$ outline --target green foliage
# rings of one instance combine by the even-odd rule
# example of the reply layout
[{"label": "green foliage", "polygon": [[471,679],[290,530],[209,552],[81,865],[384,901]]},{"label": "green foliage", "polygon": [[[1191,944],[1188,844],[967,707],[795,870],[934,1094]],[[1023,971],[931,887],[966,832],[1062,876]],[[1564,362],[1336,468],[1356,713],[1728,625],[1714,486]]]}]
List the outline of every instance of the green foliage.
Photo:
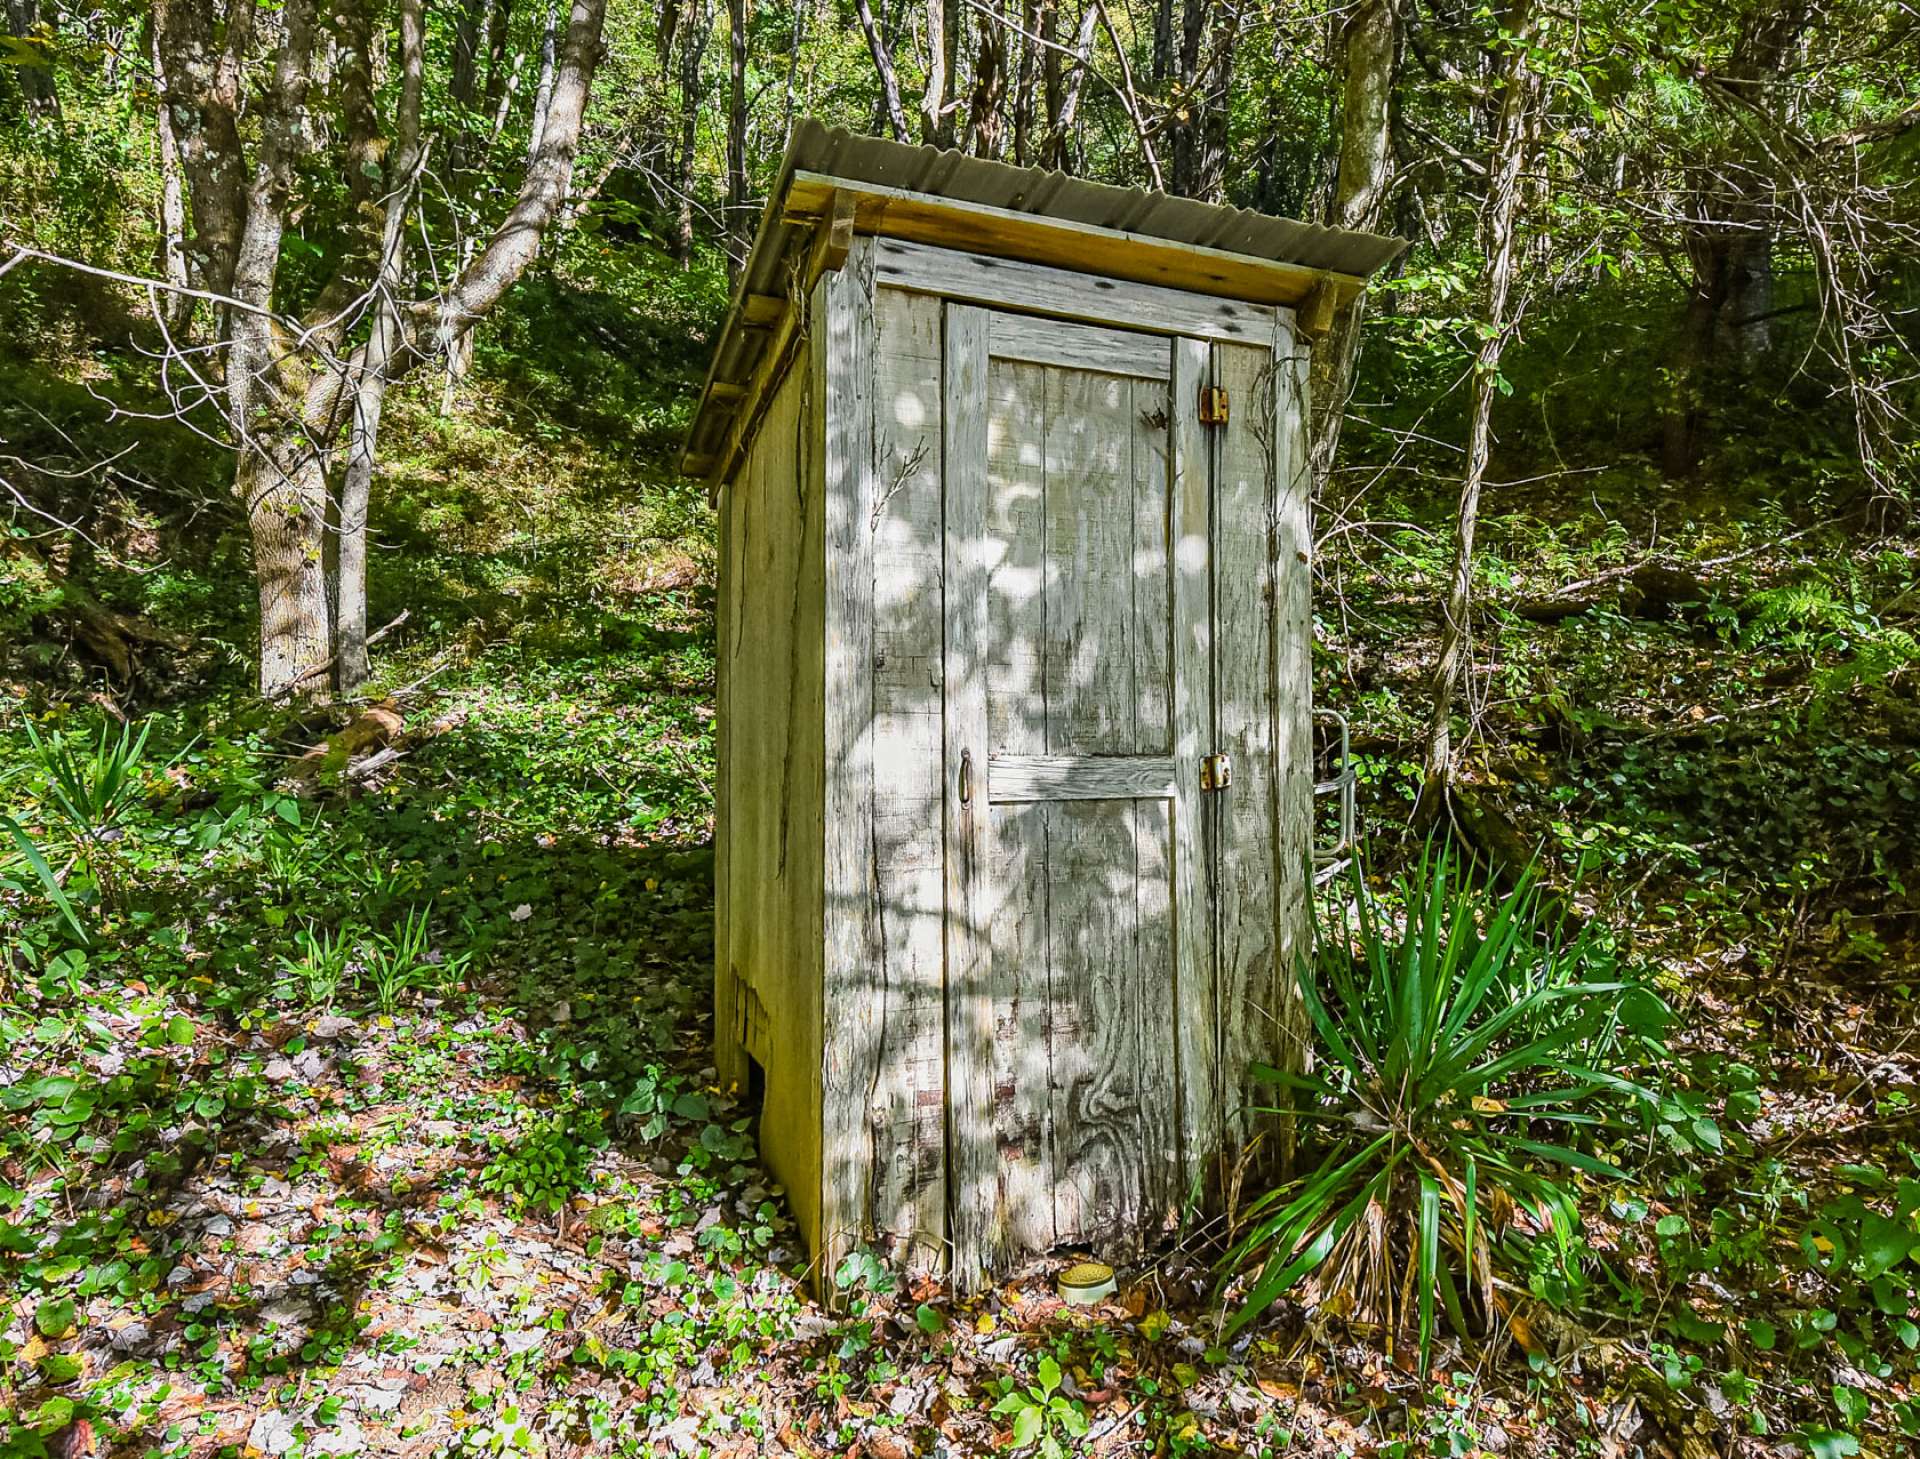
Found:
[{"label": "green foliage", "polygon": [[1086,1435],[1089,1425],[1084,1406],[1061,1393],[1062,1370],[1058,1361],[1051,1355],[1040,1356],[1034,1381],[1028,1383],[1012,1377],[1001,1380],[1001,1394],[992,1411],[997,1415],[1011,1419],[1011,1443],[1014,1450],[1032,1450],[1046,1459],[1060,1459],[1071,1450],[1074,1441]]},{"label": "green foliage", "polygon": [[600,1114],[595,1111],[561,1111],[533,1122],[515,1135],[490,1137],[493,1155],[480,1174],[480,1186],[499,1195],[516,1211],[538,1210],[557,1214],[586,1185],[594,1154],[608,1143]]},{"label": "green foliage", "polygon": [[346,975],[354,944],[349,934],[318,928],[310,921],[296,936],[298,956],[280,955],[280,963],[290,991],[296,989],[313,1006],[330,1013]]},{"label": "green foliage", "polygon": [[366,979],[381,1014],[392,1014],[406,993],[434,987],[456,987],[472,954],[468,952],[451,957],[437,955],[431,944],[430,906],[409,907],[397,929],[375,933],[360,946]]},{"label": "green foliage", "polygon": [[[111,907],[117,889],[116,846],[123,833],[122,823],[137,801],[144,783],[142,757],[153,725],[150,720],[136,729],[130,722],[115,730],[103,724],[84,737],[54,729],[43,736],[30,718],[21,723],[42,780],[40,806],[67,851],[86,866],[104,904]],[[15,838],[24,847],[24,834]]]},{"label": "green foliage", "polygon": [[[5,831],[14,851],[33,873],[40,888],[82,943],[87,942],[87,934],[59,879],[38,847],[23,828],[9,816],[0,813],[0,829]],[[6,862],[0,862],[0,891],[18,893],[24,890],[19,882],[10,878]],[[6,954],[7,945],[0,942],[0,954]]]},{"label": "green foliage", "polygon": [[1302,1122],[1308,1173],[1257,1196],[1247,1210],[1248,1229],[1224,1259],[1225,1277],[1248,1276],[1232,1327],[1243,1327],[1286,1291],[1311,1278],[1321,1308],[1402,1329],[1417,1322],[1404,1294],[1414,1297],[1423,1366],[1436,1329],[1436,1303],[1463,1334],[1468,1327],[1462,1292],[1494,1317],[1496,1269],[1507,1248],[1549,1236],[1562,1266],[1574,1253],[1582,1196],[1566,1173],[1616,1179],[1625,1173],[1606,1150],[1654,1100],[1628,1073],[1663,1020],[1660,1003],[1645,987],[1616,975],[1610,958],[1591,932],[1559,935],[1532,874],[1497,901],[1474,885],[1449,850],[1429,848],[1397,886],[1404,919],[1397,928],[1355,867],[1352,908],[1320,931],[1315,969],[1303,969],[1299,987],[1316,1036],[1316,1071],[1305,1076],[1260,1066],[1257,1076],[1293,1097],[1266,1112]]}]

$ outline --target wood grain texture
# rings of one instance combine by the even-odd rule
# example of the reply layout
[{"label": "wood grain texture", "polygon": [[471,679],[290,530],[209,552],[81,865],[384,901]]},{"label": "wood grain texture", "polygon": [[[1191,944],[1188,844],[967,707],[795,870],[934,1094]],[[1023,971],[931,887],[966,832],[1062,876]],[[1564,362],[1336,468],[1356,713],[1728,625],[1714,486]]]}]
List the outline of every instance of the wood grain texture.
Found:
[{"label": "wood grain texture", "polygon": [[1134,748],[1135,668],[1131,583],[1133,542],[1132,451],[1137,424],[1131,413],[1131,382],[1078,369],[1050,368],[1045,371],[1045,477],[1043,606],[1040,625],[1048,752],[1062,754],[1124,753]]},{"label": "wood grain texture", "polygon": [[1159,334],[1265,344],[1272,336],[1274,307],[1205,296],[1165,287],[1071,272],[1064,269],[891,239],[875,240],[878,278],[885,284],[996,307]]},{"label": "wood grain texture", "polygon": [[[1201,758],[1212,750],[1211,697],[1212,630],[1211,471],[1209,441],[1198,415],[1199,392],[1211,379],[1210,349],[1202,340],[1176,340],[1168,399],[1171,418],[1169,468],[1172,521],[1173,648],[1171,658],[1173,746],[1177,781],[1186,788],[1199,786]],[[1202,798],[1190,791],[1174,802],[1172,886],[1176,973],[1174,1032],[1181,1116],[1183,1189],[1190,1196],[1202,1190],[1208,1175],[1202,1156],[1218,1149],[1221,1131],[1219,1076],[1221,1010],[1213,961],[1213,902]]]},{"label": "wood grain texture", "polygon": [[995,809],[989,819],[990,904],[988,908],[994,1018],[994,1141],[998,1156],[995,1260],[1004,1264],[1024,1254],[1051,1250],[1056,1240],[1053,1199],[1054,1177],[1050,1031],[1051,1007],[1047,935],[1051,805],[1033,802]]},{"label": "wood grain texture", "polygon": [[[1012,806],[989,813],[986,834],[986,899],[994,1034],[992,1071],[994,1147],[998,1155],[992,1260],[1052,1247],[1053,1228],[1046,918],[1049,806]],[[979,515],[986,582],[986,637],[981,650],[989,754],[1045,754],[1048,744],[1040,624],[1044,596],[1046,371],[1038,365],[989,361],[984,394],[987,442],[985,496]]]},{"label": "wood grain texture", "polygon": [[731,810],[732,771],[732,679],[735,669],[730,647],[738,617],[741,582],[735,559],[735,539],[741,523],[740,493],[736,490],[723,493],[716,504],[717,567],[715,710],[715,794],[714,1029],[716,1077],[723,1087],[745,1088],[748,1077],[747,1062],[738,1032],[738,977],[732,962],[730,876],[733,828]]},{"label": "wood grain texture", "polygon": [[871,753],[874,863],[880,960],[869,972],[869,998],[877,1000],[880,1038],[868,1117],[872,1125],[872,1190],[867,1218],[879,1250],[907,1271],[940,1271],[945,1265],[947,1117],[944,969],[945,839],[943,831],[943,414],[942,305],[929,296],[879,288],[875,295],[873,422],[877,493],[870,518],[873,622]]},{"label": "wood grain texture", "polygon": [[998,311],[992,312],[989,351],[991,357],[1102,372],[1107,374],[1165,380],[1169,371],[1169,347],[1164,338],[1088,324],[1062,331],[1057,320]]},{"label": "wood grain texture", "polygon": [[1053,801],[1170,798],[1176,793],[1174,762],[1170,755],[1000,755],[989,758],[986,792],[994,803],[1043,800]]},{"label": "wood grain texture", "polygon": [[[1270,1056],[1278,1067],[1298,1071],[1307,1067],[1308,1022],[1297,982],[1311,954],[1312,924],[1311,904],[1313,827],[1311,478],[1308,447],[1310,350],[1286,310],[1277,310],[1274,347],[1274,433],[1276,620],[1275,719],[1275,1021]],[[1292,1129],[1279,1131],[1290,1152]]]},{"label": "wood grain texture", "polygon": [[723,541],[723,627],[717,648],[726,689],[722,725],[728,789],[717,823],[716,878],[726,889],[716,972],[717,1066],[745,1080],[748,1014],[759,1009],[782,1036],[759,1045],[764,1077],[764,1155],[775,1177],[786,1186],[803,1229],[812,1233],[819,1215],[819,986],[822,937],[820,718],[822,660],[820,516],[806,372],[794,371],[776,392],[749,453],[727,494]]},{"label": "wood grain texture", "polygon": [[1270,347],[1215,346],[1213,370],[1236,406],[1228,423],[1215,429],[1215,745],[1233,757],[1234,783],[1212,799],[1215,813],[1217,961],[1224,1034],[1222,1074],[1230,1139],[1246,1139],[1254,1130],[1246,1115],[1250,1065],[1275,1056],[1280,1002],[1275,849],[1276,764],[1274,734],[1276,660],[1273,354]]},{"label": "wood grain texture", "polygon": [[822,1134],[819,1232],[813,1250],[828,1282],[846,1253],[869,1238],[874,1165],[873,1130],[869,1117],[883,1035],[875,978],[881,957],[874,851],[871,670],[874,654],[872,527],[879,496],[873,436],[875,332],[871,242],[856,240],[844,269],[824,275],[814,290],[811,314],[815,399],[823,413],[824,598],[823,791],[825,932],[822,978]]},{"label": "wood grain texture", "polygon": [[950,1281],[962,1295],[980,1291],[1003,1254],[998,1224],[999,1162],[994,1084],[995,1035],[988,844],[986,680],[981,653],[987,634],[987,568],[984,526],[988,448],[986,397],[988,319],[985,311],[962,305],[947,305],[944,334],[943,468],[946,501],[943,542],[945,653],[943,657],[945,896]]}]

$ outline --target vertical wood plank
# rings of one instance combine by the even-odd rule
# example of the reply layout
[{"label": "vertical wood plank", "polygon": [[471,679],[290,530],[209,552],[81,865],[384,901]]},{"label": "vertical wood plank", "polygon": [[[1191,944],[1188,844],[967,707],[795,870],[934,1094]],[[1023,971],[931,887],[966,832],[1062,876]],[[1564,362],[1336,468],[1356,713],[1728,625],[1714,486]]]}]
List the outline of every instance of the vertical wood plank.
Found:
[{"label": "vertical wood plank", "polygon": [[870,1235],[869,1201],[874,1173],[869,1107],[879,1063],[881,1001],[872,982],[880,960],[873,846],[872,665],[874,649],[872,523],[878,497],[873,436],[873,263],[871,239],[857,239],[843,270],[823,275],[812,297],[813,400],[823,413],[824,567],[823,805],[825,922],[822,979],[822,1147],[819,1239],[814,1247],[827,1288],[843,1257]]},{"label": "vertical wood plank", "polygon": [[1003,1254],[1046,1252],[1055,1245],[1054,1168],[1049,1031],[1051,1017],[1047,937],[1051,820],[1057,806],[1040,801],[992,807],[988,835],[991,881],[989,917],[994,1018],[994,1127],[1000,1204],[995,1226]]},{"label": "vertical wood plank", "polygon": [[984,550],[988,592],[989,638],[983,647],[988,699],[990,753],[1039,753],[1047,752],[1043,656],[1045,580],[1045,516],[1046,370],[1036,365],[992,360],[987,371],[988,444]]},{"label": "vertical wood plank", "polygon": [[715,958],[713,1013],[716,1076],[722,1087],[746,1085],[746,1058],[737,1035],[737,981],[731,958],[731,929],[730,866],[734,848],[731,800],[733,776],[730,751],[733,706],[730,685],[733,672],[730,632],[737,616],[738,571],[734,561],[733,541],[740,493],[731,483],[719,497],[716,530],[718,551],[715,660],[716,670],[716,757],[714,864],[715,890],[714,936]]},{"label": "vertical wood plank", "polygon": [[1276,672],[1281,646],[1276,607],[1275,377],[1272,348],[1215,345],[1215,373],[1237,408],[1216,436],[1215,600],[1216,664],[1215,734],[1218,748],[1233,757],[1233,784],[1216,799],[1218,964],[1225,1034],[1223,1081],[1231,1136],[1244,1141],[1259,1133],[1246,1112],[1254,1092],[1249,1066],[1278,1058],[1287,1003],[1286,968],[1278,934],[1288,895],[1280,879],[1275,814],[1285,764],[1274,736],[1279,705]]},{"label": "vertical wood plank", "polygon": [[1139,1142],[1143,1174],[1137,1219],[1140,1232],[1148,1239],[1176,1223],[1183,1197],[1181,1143],[1182,1114],[1177,1035],[1180,1015],[1177,993],[1179,974],[1173,903],[1173,870],[1181,855],[1176,838],[1177,798],[1168,800],[1135,800],[1130,808],[1135,857],[1134,876],[1136,961],[1142,973],[1132,1014],[1144,1068],[1151,1070],[1142,1109],[1143,1127]]},{"label": "vertical wood plank", "polygon": [[991,887],[987,842],[989,816],[987,699],[984,660],[988,605],[985,518],[988,490],[987,365],[988,313],[972,306],[948,305],[945,310],[943,361],[944,611],[944,788],[949,1196],[952,1283],[962,1295],[978,1291],[1002,1254],[998,1228],[998,1149],[993,1071],[995,1032],[991,944]]},{"label": "vertical wood plank", "polygon": [[[1054,1245],[1052,1131],[1048,1052],[1047,875],[1051,806],[1031,803],[992,807],[986,832],[989,930],[993,1019],[993,1126],[999,1202],[994,1231],[1003,1253],[1046,1251]],[[982,534],[988,637],[980,657],[986,680],[987,729],[990,753],[1041,754],[1048,749],[1044,665],[1046,582],[1046,371],[1038,365],[992,360],[987,366],[986,489]]]},{"label": "vertical wood plank", "polygon": [[[1169,453],[1172,434],[1167,381],[1139,379],[1130,382],[1131,460],[1134,530],[1130,568],[1133,600],[1133,647],[1136,689],[1133,720],[1135,753],[1171,753],[1172,566]],[[1164,355],[1169,345],[1157,340],[1157,353]]]},{"label": "vertical wood plank", "polygon": [[1137,432],[1131,414],[1131,380],[1078,369],[1042,367],[1046,407],[1043,459],[1045,480],[1042,671],[1048,753],[1060,754],[1125,753],[1133,748],[1137,704],[1132,584],[1133,568],[1132,444]]},{"label": "vertical wood plank", "polygon": [[[724,733],[727,806],[716,871],[725,884],[722,973],[731,985],[732,1005],[716,1035],[719,1064],[744,1079],[749,1055],[760,1059],[764,1076],[760,1151],[771,1173],[786,1186],[802,1230],[813,1240],[819,1223],[821,1066],[820,999],[822,936],[821,684],[823,661],[820,494],[809,397],[810,371],[798,368],[774,388],[761,424],[728,489],[722,549],[727,560],[726,609],[718,654],[726,665]],[[779,1036],[742,1047],[737,1041],[745,1008],[755,1009]]]},{"label": "vertical wood plank", "polygon": [[1054,1228],[1059,1241],[1098,1241],[1103,1253],[1122,1254],[1137,1235],[1142,1107],[1137,1095],[1142,1049],[1128,1036],[1137,1004],[1139,976],[1135,945],[1131,802],[1082,801],[1053,805],[1049,847],[1047,928],[1050,1005],[1047,1031],[1052,1103]]},{"label": "vertical wood plank", "polygon": [[[1313,749],[1312,744],[1311,476],[1308,453],[1310,348],[1299,336],[1293,311],[1277,309],[1273,354],[1273,477],[1275,484],[1275,671],[1274,675],[1275,823],[1275,1020],[1269,1059],[1281,1068],[1297,1071],[1305,1068],[1308,1023],[1297,981],[1310,951],[1312,933],[1311,890]],[[1292,1130],[1280,1132],[1290,1146]]]},{"label": "vertical wood plank", "polygon": [[882,288],[874,300],[874,447],[877,491],[870,523],[874,628],[872,687],[873,854],[880,954],[876,974],[881,1038],[869,1118],[873,1127],[871,1220],[881,1252],[910,1272],[944,1270],[946,1246],[947,1087],[944,988],[943,690],[942,307],[938,298]]},{"label": "vertical wood plank", "polygon": [[1170,665],[1173,688],[1173,749],[1179,795],[1175,798],[1172,878],[1177,948],[1175,1040],[1181,1111],[1182,1183],[1189,1195],[1199,1192],[1208,1174],[1196,1153],[1217,1150],[1220,1133],[1219,1075],[1220,1031],[1212,943],[1212,906],[1199,792],[1201,757],[1210,751],[1212,624],[1211,492],[1208,441],[1198,415],[1200,389],[1210,378],[1210,350],[1203,340],[1176,339],[1169,387],[1171,438],[1168,466],[1173,522],[1173,646]]}]

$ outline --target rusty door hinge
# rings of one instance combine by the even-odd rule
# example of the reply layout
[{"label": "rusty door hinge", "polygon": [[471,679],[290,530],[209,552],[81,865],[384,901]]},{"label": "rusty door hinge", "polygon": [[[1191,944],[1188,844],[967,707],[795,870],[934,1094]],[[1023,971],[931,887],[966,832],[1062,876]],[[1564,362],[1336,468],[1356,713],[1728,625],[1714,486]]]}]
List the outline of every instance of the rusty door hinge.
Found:
[{"label": "rusty door hinge", "polygon": [[1229,418],[1229,401],[1227,389],[1221,386],[1201,386],[1199,406],[1199,420],[1206,425],[1225,425]]},{"label": "rusty door hinge", "polygon": [[1201,762],[1201,788],[1204,793],[1221,790],[1230,786],[1232,770],[1230,756],[1216,753],[1204,756]]}]

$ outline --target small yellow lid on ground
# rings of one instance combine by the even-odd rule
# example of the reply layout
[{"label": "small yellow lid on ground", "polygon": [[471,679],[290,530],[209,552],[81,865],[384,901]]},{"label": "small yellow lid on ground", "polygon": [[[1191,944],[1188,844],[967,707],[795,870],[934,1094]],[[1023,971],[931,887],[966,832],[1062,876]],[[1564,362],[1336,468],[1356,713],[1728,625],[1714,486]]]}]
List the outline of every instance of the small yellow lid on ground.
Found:
[{"label": "small yellow lid on ground", "polygon": [[1093,1305],[1112,1295],[1116,1289],[1113,1268],[1101,1263],[1089,1261],[1075,1264],[1060,1275],[1057,1285],[1062,1300],[1074,1305]]}]

